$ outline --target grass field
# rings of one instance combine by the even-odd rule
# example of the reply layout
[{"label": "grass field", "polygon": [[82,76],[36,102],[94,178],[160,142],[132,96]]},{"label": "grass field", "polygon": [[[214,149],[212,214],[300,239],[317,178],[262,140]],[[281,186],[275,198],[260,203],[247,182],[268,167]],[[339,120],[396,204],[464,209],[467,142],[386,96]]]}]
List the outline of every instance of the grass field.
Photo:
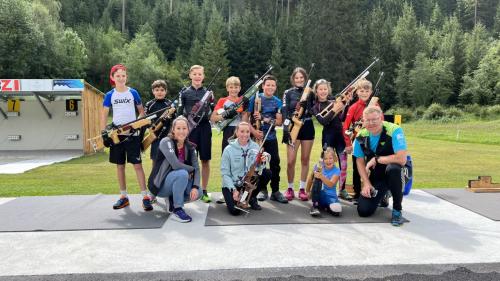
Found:
[{"label": "grass field", "polygon": [[[500,182],[500,120],[493,121],[473,121],[457,123],[439,123],[419,122],[403,124],[403,128],[407,137],[408,146],[414,162],[413,188],[465,187],[469,179],[474,179],[479,175],[492,175],[495,182]],[[118,192],[115,166],[107,162],[108,155],[104,153],[87,156],[65,162],[35,169],[22,174],[14,175],[0,175],[0,197],[10,197],[40,195],[82,194],[94,194],[98,193],[113,194]],[[209,191],[220,191],[220,147],[222,136],[213,131],[213,159],[211,163],[211,176],[209,184]],[[127,166],[127,180],[129,192],[136,194],[139,190],[132,166]],[[286,154],[284,145],[280,145],[281,171],[281,187],[286,188]],[[321,148],[320,140],[321,128],[316,126],[316,139],[311,158],[311,164],[317,161]],[[147,159],[143,164],[147,176],[151,170],[151,162]],[[295,183],[298,184],[299,166],[297,162]],[[281,141],[281,131],[278,131],[278,137]],[[348,183],[351,177],[349,173]]]}]

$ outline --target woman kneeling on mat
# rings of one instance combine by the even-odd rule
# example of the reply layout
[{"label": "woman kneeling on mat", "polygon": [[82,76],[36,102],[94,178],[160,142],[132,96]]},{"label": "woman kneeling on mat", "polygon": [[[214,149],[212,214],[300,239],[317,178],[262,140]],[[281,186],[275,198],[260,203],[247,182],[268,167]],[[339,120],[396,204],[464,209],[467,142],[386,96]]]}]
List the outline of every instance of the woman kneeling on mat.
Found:
[{"label": "woman kneeling on mat", "polygon": [[148,187],[153,195],[159,197],[168,198],[169,212],[173,212],[173,219],[180,222],[189,222],[193,219],[183,211],[184,202],[193,201],[197,200],[203,195],[200,185],[200,172],[197,154],[194,145],[187,140],[189,133],[189,128],[188,121],[185,117],[181,116],[173,121],[171,130],[167,137],[160,142],[158,153],[155,160],[155,164],[148,181]]},{"label": "woman kneeling on mat", "polygon": [[[240,215],[242,209],[236,205],[241,200],[240,196],[244,189],[243,183],[245,176],[255,163],[256,158],[259,153],[259,147],[255,142],[250,139],[250,124],[246,122],[240,122],[235,129],[235,134],[223,151],[221,163],[221,172],[223,184],[222,191],[229,213],[233,215]],[[257,187],[252,193],[248,202],[252,210],[262,210],[257,201],[256,197],[260,190],[264,190],[271,177],[271,171],[267,169],[263,169],[257,180]],[[261,168],[265,168],[266,157],[264,152],[261,157],[261,164],[255,167],[255,174]]]}]

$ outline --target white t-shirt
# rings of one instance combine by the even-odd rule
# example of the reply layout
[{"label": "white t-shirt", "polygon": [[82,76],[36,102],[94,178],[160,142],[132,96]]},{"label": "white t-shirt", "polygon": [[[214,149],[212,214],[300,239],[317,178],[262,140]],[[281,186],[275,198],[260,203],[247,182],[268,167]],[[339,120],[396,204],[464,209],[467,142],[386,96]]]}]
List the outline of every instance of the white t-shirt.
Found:
[{"label": "white t-shirt", "polygon": [[114,89],[110,90],[106,95],[103,102],[103,106],[108,107],[112,107],[113,113],[113,123],[116,125],[120,125],[128,123],[132,121],[136,120],[136,106],[141,105],[141,101],[139,93],[134,88],[128,88],[127,92],[119,92]]}]

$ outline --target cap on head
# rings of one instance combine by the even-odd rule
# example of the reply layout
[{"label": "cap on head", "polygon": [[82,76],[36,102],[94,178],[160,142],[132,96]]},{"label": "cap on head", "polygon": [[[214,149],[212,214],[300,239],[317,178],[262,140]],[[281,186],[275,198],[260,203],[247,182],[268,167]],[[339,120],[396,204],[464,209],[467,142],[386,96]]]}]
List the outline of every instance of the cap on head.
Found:
[{"label": "cap on head", "polygon": [[113,78],[113,74],[119,70],[121,69],[125,71],[127,71],[127,67],[121,64],[116,64],[111,68],[109,78],[110,84],[113,86],[115,86],[115,82]]}]

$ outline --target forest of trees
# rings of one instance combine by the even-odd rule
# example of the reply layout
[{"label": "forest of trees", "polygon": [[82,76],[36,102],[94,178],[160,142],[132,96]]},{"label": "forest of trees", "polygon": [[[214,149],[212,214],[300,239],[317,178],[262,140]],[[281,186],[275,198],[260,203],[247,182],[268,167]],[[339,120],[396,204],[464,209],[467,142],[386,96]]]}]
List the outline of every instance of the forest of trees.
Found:
[{"label": "forest of trees", "polygon": [[[309,69],[312,62],[316,64],[312,79],[324,78],[332,82],[334,93],[342,89],[377,56],[381,61],[374,66],[368,78],[375,82],[380,72],[384,72],[380,96],[384,109],[396,105],[409,107],[428,106],[433,103],[458,106],[470,104],[489,105],[500,104],[500,0],[210,0],[0,0],[0,78],[83,78],[104,92],[110,88],[108,80],[109,70],[113,64],[124,63],[129,69],[129,85],[138,89],[145,98],[150,99],[149,86],[154,79],[168,80],[170,92],[176,94],[182,86],[188,83],[187,71],[192,64],[205,65],[208,81],[217,67],[222,67],[222,72],[216,84],[215,93],[220,96],[225,94],[224,81],[230,74],[241,78],[243,90],[252,84],[256,75],[262,74],[270,63],[274,68],[273,73],[278,77],[279,95],[290,86],[289,75],[294,67],[299,66]],[[122,26],[123,10],[125,12],[124,30]]]}]

